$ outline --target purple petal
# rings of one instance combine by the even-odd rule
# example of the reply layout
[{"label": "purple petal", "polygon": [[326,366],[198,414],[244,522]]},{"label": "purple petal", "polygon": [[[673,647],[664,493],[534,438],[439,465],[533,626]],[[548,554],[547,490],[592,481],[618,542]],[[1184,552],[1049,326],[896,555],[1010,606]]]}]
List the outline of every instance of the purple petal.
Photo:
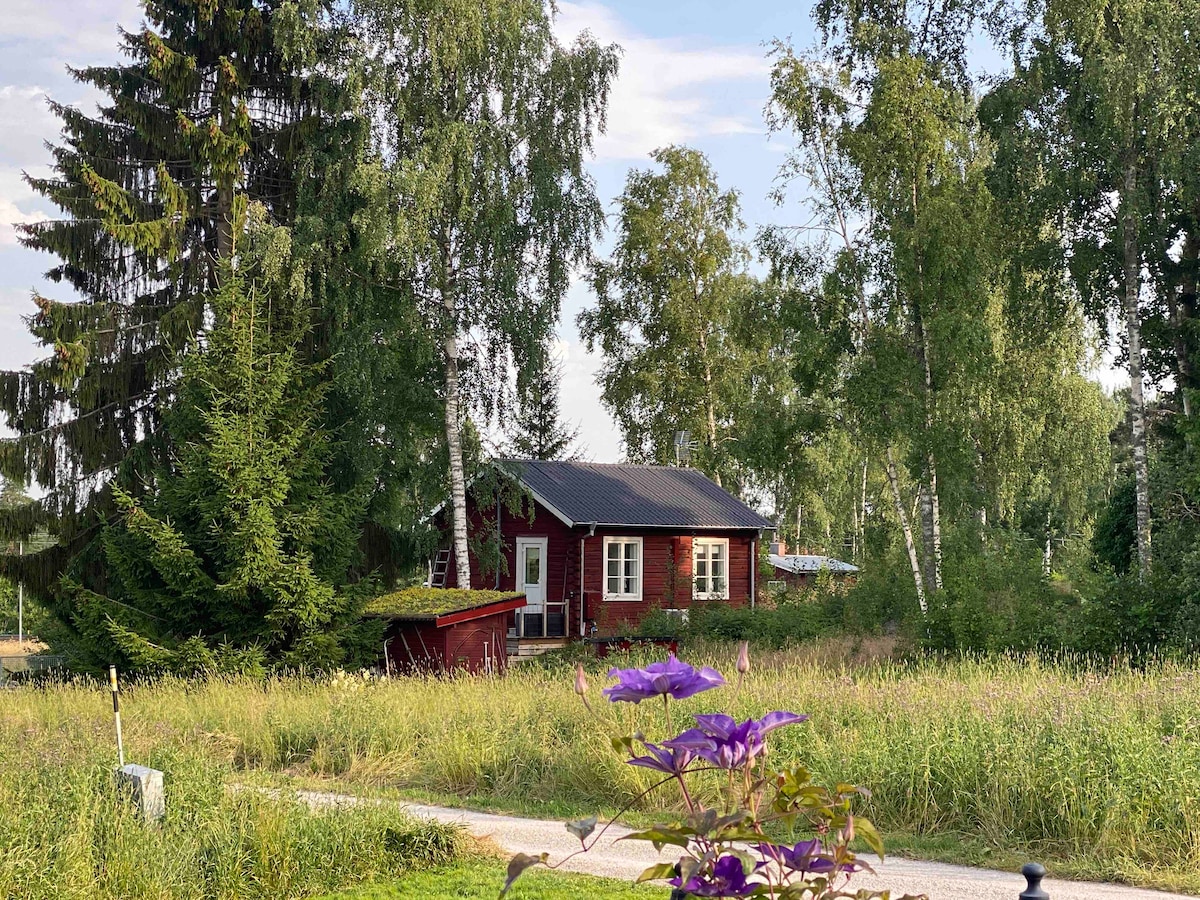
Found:
[{"label": "purple petal", "polygon": [[807,721],[809,717],[807,714],[798,714],[782,711],[776,711],[767,714],[758,723],[758,731],[761,735],[765,735],[778,728]]}]

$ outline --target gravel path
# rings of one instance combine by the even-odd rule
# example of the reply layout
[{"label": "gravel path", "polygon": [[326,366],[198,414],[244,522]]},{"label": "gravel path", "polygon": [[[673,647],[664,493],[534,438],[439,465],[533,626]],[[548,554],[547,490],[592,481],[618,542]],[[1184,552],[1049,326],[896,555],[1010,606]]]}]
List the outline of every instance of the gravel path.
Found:
[{"label": "gravel path", "polygon": [[[891,858],[876,866],[879,875],[859,874],[852,881],[854,888],[891,889],[893,896],[926,893],[931,900],[1017,900],[1026,883],[1019,874],[930,862]],[[563,823],[411,803],[401,804],[416,817],[460,824],[476,836],[490,838],[509,854],[549,852],[551,862],[561,859],[580,847],[576,839],[565,830]],[[630,830],[614,825],[599,839],[593,849],[568,861],[562,869],[631,881],[652,863],[669,860],[669,853],[659,856],[648,843],[637,841],[613,843]],[[1053,900],[1187,900],[1185,895],[1111,885],[1047,879],[1042,884]],[[301,801],[315,808],[391,803],[332,793],[301,791],[296,794]]]}]

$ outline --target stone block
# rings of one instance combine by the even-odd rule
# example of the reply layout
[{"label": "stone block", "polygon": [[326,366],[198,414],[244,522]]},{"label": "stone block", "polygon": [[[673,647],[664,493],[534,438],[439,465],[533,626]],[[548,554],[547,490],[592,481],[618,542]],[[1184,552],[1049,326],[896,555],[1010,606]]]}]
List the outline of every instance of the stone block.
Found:
[{"label": "stone block", "polygon": [[148,823],[157,823],[165,814],[165,797],[163,781],[164,772],[135,764],[128,764],[117,770],[117,781],[128,791],[138,810],[140,816]]}]

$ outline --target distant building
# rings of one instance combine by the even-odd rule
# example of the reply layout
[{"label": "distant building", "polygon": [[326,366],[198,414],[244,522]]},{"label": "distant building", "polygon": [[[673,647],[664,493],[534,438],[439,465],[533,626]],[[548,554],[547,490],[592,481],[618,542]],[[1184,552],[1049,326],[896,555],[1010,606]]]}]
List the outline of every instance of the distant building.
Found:
[{"label": "distant building", "polygon": [[852,582],[856,579],[859,570],[858,566],[824,555],[788,554],[786,544],[777,540],[770,545],[769,562],[773,570],[766,579],[768,588],[782,589],[785,587],[802,588],[810,586],[816,579],[820,571],[826,570],[837,580]]}]

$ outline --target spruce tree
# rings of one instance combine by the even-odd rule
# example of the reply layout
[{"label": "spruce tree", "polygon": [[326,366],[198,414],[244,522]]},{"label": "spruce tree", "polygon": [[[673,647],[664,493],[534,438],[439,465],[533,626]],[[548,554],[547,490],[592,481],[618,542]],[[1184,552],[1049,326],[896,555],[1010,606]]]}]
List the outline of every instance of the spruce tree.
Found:
[{"label": "spruce tree", "polygon": [[317,668],[339,663],[361,592],[346,583],[355,554],[362,504],[332,490],[325,476],[331,451],[329,435],[319,427],[325,390],[320,366],[305,362],[301,349],[311,330],[309,311],[288,291],[253,272],[228,276],[211,302],[211,324],[204,334],[204,349],[184,359],[176,404],[164,419],[173,454],[150,473],[154,490],[137,498],[118,488],[113,492],[120,519],[105,528],[96,562],[105,572],[88,587],[72,570],[64,581],[72,603],[76,664],[85,668],[119,660],[126,669],[149,671],[245,670],[264,661]]},{"label": "spruce tree", "polygon": [[573,459],[579,432],[577,428],[562,420],[559,405],[559,388],[562,378],[562,364],[545,349],[526,377],[520,379],[517,388],[517,404],[512,416],[510,428],[510,450],[515,457],[542,460]]},{"label": "spruce tree", "polygon": [[63,105],[51,104],[63,127],[62,143],[53,147],[54,174],[29,183],[62,211],[59,219],[24,227],[24,245],[58,257],[47,277],[73,290],[77,298],[34,297],[39,308],[29,327],[49,355],[26,371],[0,373],[0,407],[17,438],[0,443],[0,472],[21,481],[36,481],[46,492],[37,504],[7,515],[0,532],[11,533],[46,527],[61,539],[58,546],[20,562],[25,582],[48,595],[66,566],[89,546],[97,523],[115,515],[113,486],[135,497],[145,488],[147,470],[167,455],[162,412],[170,406],[182,355],[192,349],[233,244],[233,203],[237,191],[262,205],[271,221],[285,223],[293,217],[298,197],[293,173],[315,119],[324,80],[301,49],[313,42],[304,35],[321,15],[322,3],[296,5],[278,0],[146,0],[143,28],[121,34],[126,63],[71,70],[75,78],[105,95],[96,117]]}]

